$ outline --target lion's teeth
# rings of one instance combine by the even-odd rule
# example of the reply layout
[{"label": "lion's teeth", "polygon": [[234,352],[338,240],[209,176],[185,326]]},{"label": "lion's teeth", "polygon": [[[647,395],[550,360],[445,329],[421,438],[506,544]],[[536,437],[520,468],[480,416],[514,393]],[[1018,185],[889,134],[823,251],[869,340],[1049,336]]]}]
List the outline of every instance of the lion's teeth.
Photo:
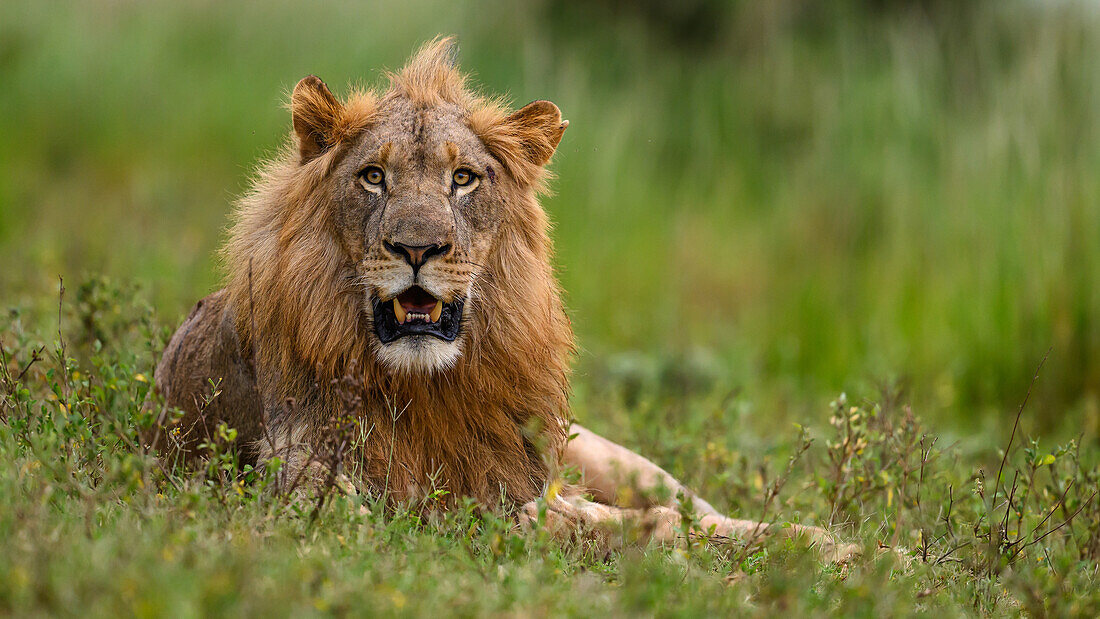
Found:
[{"label": "lion's teeth", "polygon": [[396,297],[393,300],[393,307],[396,319],[399,324],[406,324],[412,321],[419,321],[435,323],[439,321],[442,313],[442,302],[437,300],[435,305],[430,312],[407,312]]},{"label": "lion's teeth", "polygon": [[393,303],[395,315],[399,324],[405,324],[408,315],[396,297],[393,299]]}]

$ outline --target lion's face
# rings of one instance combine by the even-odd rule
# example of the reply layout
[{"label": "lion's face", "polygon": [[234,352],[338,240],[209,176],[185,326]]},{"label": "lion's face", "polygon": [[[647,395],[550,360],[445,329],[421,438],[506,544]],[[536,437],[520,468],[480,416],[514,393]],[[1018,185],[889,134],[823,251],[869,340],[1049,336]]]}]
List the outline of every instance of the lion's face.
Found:
[{"label": "lion's face", "polygon": [[[360,93],[345,102],[338,101],[319,78],[309,76],[296,85],[290,105],[299,158],[292,187],[291,201],[325,205],[321,211],[303,207],[293,219],[307,219],[313,229],[324,229],[333,242],[302,243],[294,260],[301,264],[340,264],[339,275],[321,267],[312,276],[321,284],[336,275],[355,295],[356,313],[363,318],[365,346],[384,366],[399,372],[434,372],[453,366],[479,327],[487,329],[532,304],[500,296],[517,290],[499,291],[500,279],[519,281],[501,265],[527,259],[542,268],[546,258],[540,255],[545,218],[534,197],[538,182],[567,125],[555,104],[538,100],[511,114],[495,103],[468,94],[459,73],[445,62],[446,47],[435,43],[392,79],[393,86],[386,94]],[[332,321],[347,338],[348,304],[332,301]],[[305,348],[332,338],[311,328],[297,339]],[[293,221],[279,232],[284,243],[299,237]],[[554,293],[552,281],[543,277],[531,294]],[[294,296],[301,293],[287,289],[282,295]],[[310,312],[321,309],[309,302]]]},{"label": "lion's face", "polygon": [[408,99],[394,98],[382,102],[372,124],[353,144],[332,175],[337,230],[353,264],[379,358],[391,368],[414,371],[432,371],[452,365],[462,351],[463,323],[479,310],[474,292],[487,255],[492,250],[503,209],[498,181],[500,165],[464,121],[462,110],[453,105],[417,109]]}]

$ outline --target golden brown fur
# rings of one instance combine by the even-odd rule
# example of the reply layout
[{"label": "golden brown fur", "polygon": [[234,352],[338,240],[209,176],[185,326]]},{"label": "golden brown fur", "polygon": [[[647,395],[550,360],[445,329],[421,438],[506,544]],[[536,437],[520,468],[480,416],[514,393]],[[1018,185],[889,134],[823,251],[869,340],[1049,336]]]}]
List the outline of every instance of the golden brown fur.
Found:
[{"label": "golden brown fur", "polygon": [[[257,415],[264,415],[283,441],[274,451],[255,432],[247,437],[259,458],[274,455],[301,464],[302,454],[272,452],[307,449],[319,443],[339,407],[332,381],[352,371],[365,388],[358,423],[371,435],[349,459],[347,471],[359,474],[362,487],[409,500],[427,491],[433,480],[455,496],[472,496],[487,505],[499,504],[502,495],[511,506],[537,498],[564,446],[572,333],[550,265],[549,223],[537,200],[546,164],[565,128],[553,104],[529,106],[520,114],[510,114],[499,102],[474,95],[450,60],[450,42],[438,39],[424,47],[404,69],[392,75],[386,92],[359,91],[341,103],[315,78],[304,79],[291,98],[295,134],[280,156],[262,167],[251,191],[240,201],[224,255],[228,276],[224,313],[208,319],[232,322],[221,338],[236,337],[235,348],[254,375],[263,406],[223,410],[213,405],[203,415],[255,428]],[[369,257],[369,250],[353,247],[333,199],[334,171],[360,135],[372,128],[382,107],[399,99],[419,109],[443,106],[458,107],[470,128],[503,167],[493,181],[503,207],[483,263],[477,264],[472,296],[476,306],[463,324],[462,353],[452,365],[430,375],[399,371],[380,362],[361,288],[356,285],[355,265]],[[187,411],[183,424],[192,435],[202,433],[193,399],[202,386],[202,369],[175,362],[167,352],[157,374],[169,403]],[[187,339],[187,322],[169,348],[199,358],[206,343]]]}]

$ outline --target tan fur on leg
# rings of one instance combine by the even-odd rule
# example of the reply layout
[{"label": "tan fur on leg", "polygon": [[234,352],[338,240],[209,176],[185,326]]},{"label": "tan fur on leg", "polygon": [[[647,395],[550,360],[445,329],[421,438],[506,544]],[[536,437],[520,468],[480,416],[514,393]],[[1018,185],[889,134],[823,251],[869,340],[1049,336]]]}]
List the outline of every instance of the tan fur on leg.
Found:
[{"label": "tan fur on leg", "polygon": [[[547,503],[543,521],[539,520],[539,502],[529,502],[522,507],[518,516],[520,526],[531,531],[540,526],[559,539],[594,541],[609,549],[620,548],[627,545],[653,543],[671,545],[683,542],[682,516],[675,508],[663,506],[642,509],[624,508],[590,501],[578,495],[556,497]],[[751,542],[775,535],[800,539],[816,550],[823,560],[835,563],[846,562],[858,555],[861,549],[856,545],[839,543],[836,538],[823,529],[799,525],[783,527],[745,520],[732,519],[720,515],[705,514],[691,531],[692,536],[705,537],[715,542],[730,541]]]},{"label": "tan fur on leg", "polygon": [[[858,554],[859,546],[840,543],[833,535],[821,528],[801,525],[782,526],[726,517],[653,462],[574,423],[570,432],[576,435],[567,446],[564,462],[580,470],[582,488],[601,503],[594,503],[577,496],[556,499],[547,506],[545,527],[554,532],[568,526],[580,526],[593,531],[615,532],[604,537],[621,543],[625,540],[671,544],[683,539],[682,519],[678,502],[674,497],[660,504],[653,499],[663,488],[673,497],[680,495],[690,498],[699,522],[693,535],[708,536],[715,540],[731,540],[753,542],[776,535],[803,539],[817,550],[824,561],[843,562]],[[537,514],[536,503],[527,503],[521,515],[521,522],[529,525],[535,521],[530,514]]]}]

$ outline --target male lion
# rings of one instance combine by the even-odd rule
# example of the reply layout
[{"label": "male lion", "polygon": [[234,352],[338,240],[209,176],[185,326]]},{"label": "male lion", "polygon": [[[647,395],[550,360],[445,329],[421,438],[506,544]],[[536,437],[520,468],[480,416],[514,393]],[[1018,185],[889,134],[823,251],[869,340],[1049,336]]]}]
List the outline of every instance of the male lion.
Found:
[{"label": "male lion", "polygon": [[[237,429],[244,457],[259,464],[279,456],[289,479],[304,480],[303,488],[318,488],[330,471],[312,457],[339,423],[338,414],[352,408],[363,439],[341,455],[346,487],[399,501],[415,501],[435,489],[515,511],[521,524],[545,524],[565,535],[577,527],[604,532],[628,521],[641,522],[644,535],[670,541],[680,532],[680,508],[672,501],[615,506],[616,497],[649,495],[658,487],[691,499],[703,530],[722,536],[755,536],[765,525],[724,517],[650,461],[569,421],[567,402],[573,335],[551,267],[547,217],[537,201],[548,163],[567,127],[554,103],[538,100],[510,114],[497,100],[475,95],[453,63],[451,42],[442,38],[425,45],[400,72],[390,74],[386,92],[359,91],[340,102],[317,76],[300,80],[291,97],[293,136],[282,155],[262,168],[250,192],[240,200],[224,255],[229,271],[227,287],[199,301],[170,342],[156,371],[156,385],[166,404],[184,414],[150,435],[151,447],[192,453],[219,422]],[[582,473],[581,485],[547,493],[560,465],[572,465]],[[350,374],[360,391],[351,403],[340,387]],[[793,527],[818,541],[828,540],[821,529]],[[538,519],[535,500],[548,494],[544,519]],[[210,400],[210,380],[217,381],[220,394]],[[620,493],[624,483],[644,492]]]}]

